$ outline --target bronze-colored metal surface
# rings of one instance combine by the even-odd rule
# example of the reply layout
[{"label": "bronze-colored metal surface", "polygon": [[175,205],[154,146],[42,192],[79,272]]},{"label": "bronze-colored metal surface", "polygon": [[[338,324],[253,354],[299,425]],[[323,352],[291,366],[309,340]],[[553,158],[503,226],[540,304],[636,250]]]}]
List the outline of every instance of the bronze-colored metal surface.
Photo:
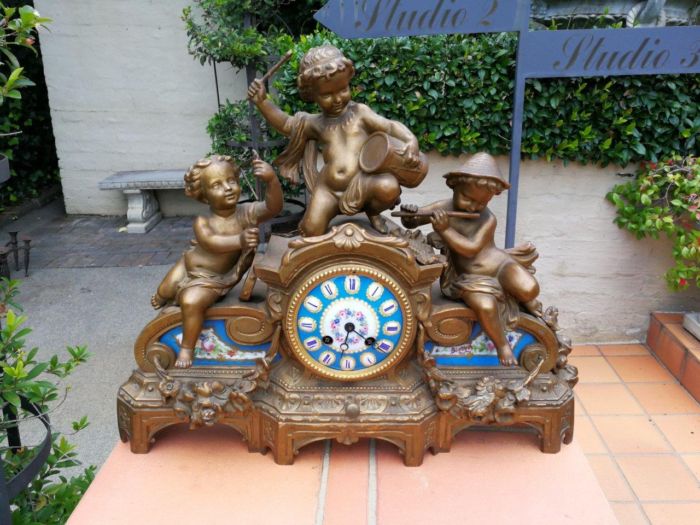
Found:
[{"label": "bronze-colored metal surface", "polygon": [[[401,186],[415,187],[423,180],[428,170],[426,157],[420,153],[417,139],[404,124],[381,117],[366,105],[353,102],[351,98],[350,82],[355,72],[353,63],[334,46],[327,45],[310,49],[300,62],[297,82],[302,99],[317,104],[321,112],[316,114],[300,113],[288,115],[267,98],[264,82],[260,79],[253,80],[247,93],[271,126],[290,139],[288,147],[275,161],[284,177],[295,183],[299,180],[299,165],[303,164],[304,181],[311,196],[309,204],[300,225],[300,230],[303,236],[317,236],[325,233],[332,219],[339,214],[354,215],[363,212],[367,214],[373,227],[384,234],[387,230],[380,214],[396,205],[401,193]],[[322,151],[323,166],[319,172],[317,165],[319,147]]]},{"label": "bronze-colored metal surface", "polygon": [[383,132],[376,132],[367,139],[360,152],[359,163],[361,169],[367,174],[384,173],[390,173],[394,175],[402,186],[412,188],[418,186],[426,176],[429,168],[426,154],[419,153],[419,162],[416,164],[408,161],[404,153],[406,144]]},{"label": "bronze-colored metal surface", "polygon": [[[494,158],[486,153],[477,153],[469,158],[460,169],[445,175],[448,185],[453,191],[453,199],[440,201],[420,208],[409,205],[402,206],[402,211],[414,215],[401,218],[407,228],[431,223],[440,240],[440,245],[448,260],[448,265],[441,279],[442,294],[452,299],[461,300],[473,310],[483,329],[496,346],[501,364],[516,367],[516,361],[506,335],[507,331],[517,325],[519,313],[522,309],[539,318],[543,316],[541,303],[537,300],[539,285],[533,275],[532,263],[538,256],[533,244],[526,244],[506,251],[495,246],[496,216],[486,207],[489,201],[510,186],[504,181]],[[479,214],[476,219],[466,219],[449,215],[456,211]]]},{"label": "bronze-colored metal surface", "polygon": [[[391,217],[431,217],[433,213],[421,212],[416,212],[412,213],[399,211],[397,212],[391,212]],[[454,211],[448,211],[447,214],[448,217],[454,217],[468,219],[478,219],[480,214],[463,212]]]},{"label": "bronze-colored metal surface", "polygon": [[[378,215],[396,204],[402,186],[414,187],[424,179],[428,165],[413,134],[400,123],[383,119],[366,106],[351,101],[349,83],[354,74],[354,64],[332,45],[311,49],[300,62],[298,82],[301,97],[318,105],[321,113],[287,115],[266,97],[263,78],[252,82],[248,94],[271,125],[291,139],[287,150],[276,160],[282,175],[295,181],[300,164],[312,199],[300,226],[302,235],[292,238],[273,235],[259,254],[257,225],[282,210],[282,189],[270,165],[255,159],[255,175],[268,184],[264,202],[239,205],[238,169],[227,156],[200,161],[186,174],[187,194],[209,204],[212,215],[195,219],[193,246],[165,277],[151,303],[163,311],[145,326],[133,346],[137,368],[118,392],[117,409],[120,436],[136,454],[147,452],[161,428],[187,422],[191,429],[222,423],[238,430],[255,453],[270,450],[277,464],[291,464],[301,448],[317,440],[334,439],[348,446],[362,438],[376,438],[395,444],[409,466],[421,465],[426,450],[446,452],[457,433],[474,425],[532,427],[539,436],[542,452],[553,453],[573,438],[574,389],[579,371],[568,362],[572,341],[559,333],[557,308],[542,309],[533,264],[539,255],[530,243],[506,251],[495,246],[496,219],[486,204],[509,187],[490,154],[473,154],[459,170],[444,175],[453,197],[421,208],[405,204],[399,213],[404,228]],[[435,230],[427,236],[413,228],[430,222]],[[322,147],[324,166],[317,171],[318,147]],[[364,211],[369,219],[350,217]],[[273,75],[287,55],[266,76]]]},{"label": "bronze-colored metal surface", "polygon": [[495,181],[502,191],[510,188],[510,184],[506,182],[494,157],[485,152],[481,152],[470,156],[458,170],[449,173],[443,176],[448,180],[454,177],[470,176],[475,177],[481,180],[486,180]]},{"label": "bronze-colored metal surface", "polygon": [[290,60],[293,54],[291,49],[284,54],[281,59],[266,72],[264,76],[260,79],[263,83],[267,81],[276,74],[276,73],[284,64]]},{"label": "bronze-colored metal surface", "polygon": [[241,189],[239,182],[239,168],[230,156],[217,156],[198,161],[185,175],[186,194],[209,205],[211,210],[211,217],[196,217],[193,227],[195,237],[191,247],[168,273],[153,296],[151,302],[155,309],[171,306],[181,306],[183,329],[181,350],[174,365],[180,368],[191,367],[195,345],[201,331],[207,309],[236,285],[250,267],[259,241],[258,225],[275,216],[282,210],[283,200],[281,186],[271,166],[258,158],[253,161],[254,175],[268,184],[265,201],[238,206]]},{"label": "bronze-colored metal surface", "polygon": [[[252,452],[270,451],[278,464],[291,464],[301,448],[317,440],[330,439],[349,445],[369,436],[392,443],[403,453],[405,465],[420,466],[426,451],[447,452],[456,433],[475,425],[530,427],[537,432],[543,452],[556,452],[573,437],[573,387],[577,379],[577,370],[566,362],[571,342],[557,334],[556,309],[550,309],[540,318],[520,311],[516,325],[536,339],[520,352],[520,367],[439,367],[426,348],[426,341],[453,347],[468,341],[478,316],[461,302],[444,298],[436,281],[442,272],[443,264],[420,264],[410,243],[395,226],[395,236],[377,235],[365,221],[342,222],[323,236],[291,239],[273,236],[264,255],[256,263],[257,286],[249,302],[241,302],[235,291],[205,313],[208,320],[224,319],[227,333],[232,340],[254,344],[270,343],[266,355],[253,367],[199,366],[183,369],[173,367],[176,358],[171,348],[159,341],[168,331],[182,324],[177,307],[157,317],[141,332],[134,349],[139,368],[120,389],[117,403],[120,435],[136,453],[147,453],[159,429],[187,422],[191,428],[223,423],[241,432]],[[307,290],[339,274],[375,278],[402,299],[402,307],[409,326],[405,333],[405,346],[379,369],[368,368],[356,374],[322,369],[300,342],[295,313]]]}]

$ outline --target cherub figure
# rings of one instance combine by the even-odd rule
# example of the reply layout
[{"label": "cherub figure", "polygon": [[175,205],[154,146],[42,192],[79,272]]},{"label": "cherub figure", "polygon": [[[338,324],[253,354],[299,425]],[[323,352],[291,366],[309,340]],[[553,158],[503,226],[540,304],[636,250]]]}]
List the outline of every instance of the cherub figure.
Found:
[{"label": "cherub figure", "polygon": [[[304,174],[307,190],[313,194],[300,226],[301,235],[312,236],[325,233],[331,220],[338,214],[354,215],[362,211],[366,212],[374,228],[386,234],[386,225],[379,215],[382,211],[392,208],[398,203],[401,189],[396,177],[389,173],[370,175],[362,172],[359,162],[360,152],[371,133],[380,131],[405,143],[401,152],[408,166],[418,166],[420,153],[417,139],[409,129],[401,123],[383,118],[365,105],[352,101],[350,84],[355,72],[353,63],[334,46],[326,45],[308,50],[300,63],[297,81],[301,99],[316,102],[322,112],[317,114],[299,113],[293,116],[288,115],[267,98],[264,84],[259,78],[251,83],[248,93],[270,125],[290,139],[289,147],[274,161],[280,166],[281,175],[296,183],[300,162],[304,159]],[[318,144],[321,148],[325,164],[319,174],[316,165]]]},{"label": "cherub figure", "polygon": [[277,215],[283,207],[283,196],[281,186],[272,167],[258,158],[253,163],[255,176],[264,181],[267,186],[265,201],[237,205],[241,190],[239,183],[240,169],[229,156],[215,156],[197,162],[185,175],[186,195],[208,204],[211,210],[211,216],[197,216],[193,225],[195,239],[191,241],[192,246],[173,267],[164,278],[151,300],[152,306],[157,309],[167,305],[179,305],[182,311],[183,331],[181,346],[175,366],[179,368],[191,367],[195,347],[202,328],[206,310],[235,286],[250,266],[260,237],[257,225]]},{"label": "cherub figure", "polygon": [[[402,212],[416,215],[402,218],[404,226],[412,228],[431,222],[448,257],[447,266],[441,278],[441,288],[444,295],[452,299],[460,299],[474,311],[483,329],[495,344],[500,363],[509,367],[517,364],[505,333],[516,325],[520,305],[537,317],[542,317],[540,302],[536,299],[539,293],[539,285],[532,273],[531,265],[538,256],[534,246],[530,243],[508,250],[496,248],[494,241],[497,221],[487,205],[492,198],[510,187],[503,179],[494,158],[486,153],[479,153],[472,156],[459,170],[445,175],[447,185],[453,190],[453,198],[419,208],[413,205],[402,205]],[[473,213],[475,218],[461,218],[459,212]]]}]

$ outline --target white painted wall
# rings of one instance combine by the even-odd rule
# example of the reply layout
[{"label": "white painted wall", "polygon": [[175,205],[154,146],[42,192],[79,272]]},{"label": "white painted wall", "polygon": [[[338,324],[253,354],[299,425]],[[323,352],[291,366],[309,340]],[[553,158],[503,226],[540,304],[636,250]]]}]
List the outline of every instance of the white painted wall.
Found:
[{"label": "white painted wall", "polygon": [[[35,4],[40,13],[53,19],[49,30],[41,33],[41,43],[67,213],[96,214],[126,214],[126,201],[119,191],[99,191],[97,183],[114,172],[125,170],[186,168],[209,151],[210,142],[206,132],[206,123],[217,108],[213,69],[202,65],[187,53],[187,39],[181,15],[183,8],[193,2],[186,0],[36,0]],[[240,98],[245,88],[245,79],[225,66],[218,66],[222,98]]]},{"label": "white painted wall", "polygon": [[[41,14],[52,17],[51,32],[42,34],[42,47],[67,212],[91,214],[126,214],[126,203],[118,191],[99,191],[97,183],[114,171],[186,167],[209,151],[209,141],[205,129],[207,120],[217,109],[212,69],[201,66],[188,55],[181,11],[192,0],[35,0]],[[643,340],[650,310],[700,309],[699,291],[674,294],[666,290],[662,275],[672,262],[667,241],[639,240],[613,225],[614,209],[603,197],[618,180],[615,167],[606,168],[527,161],[522,167],[517,238],[534,242],[541,254],[537,266],[544,304],[559,306],[561,324],[577,342]],[[422,187],[404,191],[403,201],[424,204],[451,194],[440,176],[461,164],[460,159],[431,155],[431,171]],[[158,193],[165,215],[197,213],[203,207],[172,191]],[[244,97],[245,82],[243,76],[219,69],[223,98],[237,99]],[[498,240],[502,243],[506,201],[505,193],[492,203],[501,223]],[[501,169],[507,174],[507,159],[500,158]]]}]

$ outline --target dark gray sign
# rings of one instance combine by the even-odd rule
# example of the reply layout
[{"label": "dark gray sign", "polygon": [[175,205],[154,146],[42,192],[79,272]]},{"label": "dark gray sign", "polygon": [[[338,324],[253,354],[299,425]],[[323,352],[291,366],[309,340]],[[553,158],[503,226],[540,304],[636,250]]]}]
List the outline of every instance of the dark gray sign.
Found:
[{"label": "dark gray sign", "polygon": [[515,0],[331,0],[315,14],[315,18],[325,26],[344,38],[357,38],[399,36],[412,36],[434,34],[504,32],[517,30],[523,2]]},{"label": "dark gray sign", "polygon": [[525,77],[550,77],[605,76],[696,73],[700,72],[700,27],[670,27],[666,28],[541,31],[522,33],[521,39],[522,52],[520,66]]}]

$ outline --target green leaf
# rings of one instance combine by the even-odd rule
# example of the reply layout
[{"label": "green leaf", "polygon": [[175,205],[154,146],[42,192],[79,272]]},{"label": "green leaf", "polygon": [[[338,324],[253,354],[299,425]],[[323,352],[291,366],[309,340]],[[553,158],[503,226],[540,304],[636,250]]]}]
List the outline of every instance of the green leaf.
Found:
[{"label": "green leaf", "polygon": [[30,380],[35,378],[43,372],[48,367],[48,363],[43,362],[37,365],[30,370],[27,374],[26,379]]},{"label": "green leaf", "polygon": [[21,400],[19,396],[14,392],[10,391],[4,391],[6,392],[2,392],[2,397],[8,402],[12,405],[18,408],[21,406]]},{"label": "green leaf", "polygon": [[75,421],[72,423],[72,427],[75,432],[79,431],[89,426],[89,422],[88,421],[87,416],[83,416],[79,421]]},{"label": "green leaf", "polygon": [[632,143],[632,148],[640,155],[642,156],[646,154],[646,147],[642,144],[638,142],[633,144]]},{"label": "green leaf", "polygon": [[16,57],[7,47],[1,46],[0,47],[0,52],[1,52],[6,56],[9,61],[11,68],[12,69],[16,69],[20,67],[20,65]]}]

